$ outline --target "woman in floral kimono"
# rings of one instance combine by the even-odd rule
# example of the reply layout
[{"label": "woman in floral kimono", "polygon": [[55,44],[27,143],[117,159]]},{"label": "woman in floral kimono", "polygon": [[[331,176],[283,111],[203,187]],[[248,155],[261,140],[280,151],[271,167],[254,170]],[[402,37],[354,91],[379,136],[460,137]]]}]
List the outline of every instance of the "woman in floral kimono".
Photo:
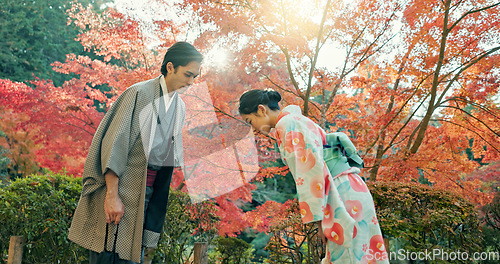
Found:
[{"label": "woman in floral kimono", "polygon": [[[295,180],[301,214],[303,223],[317,222],[322,226],[318,230],[320,236],[326,244],[326,256],[321,263],[389,263],[383,239],[376,215],[372,197],[365,183],[358,175],[359,169],[349,165],[347,157],[340,155],[336,158],[335,164],[328,168],[323,156],[324,146],[330,143],[324,130],[307,117],[303,116],[299,107],[291,104],[280,111],[279,103],[282,97],[278,92],[271,90],[252,90],[243,94],[240,99],[239,111],[242,118],[256,130],[268,135],[274,127],[272,135],[276,138],[282,159],[288,166]],[[348,148],[355,153],[355,149],[348,137],[342,133],[335,133],[336,143]],[[361,159],[355,154],[353,158]]]}]

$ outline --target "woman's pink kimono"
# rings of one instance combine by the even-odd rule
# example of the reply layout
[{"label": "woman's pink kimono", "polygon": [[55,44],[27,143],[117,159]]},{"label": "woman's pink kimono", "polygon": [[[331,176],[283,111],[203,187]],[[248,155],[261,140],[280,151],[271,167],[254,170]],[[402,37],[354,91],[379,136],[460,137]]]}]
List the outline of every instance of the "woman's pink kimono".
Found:
[{"label": "woman's pink kimono", "polygon": [[357,174],[361,171],[357,168],[351,168],[337,175],[332,175],[323,159],[323,146],[325,142],[325,132],[310,119],[302,115],[301,110],[298,106],[291,105],[284,108],[279,115],[275,133],[282,158],[289,168],[295,180],[303,223],[321,221],[324,233],[328,240],[326,255],[321,263],[389,263],[371,194],[364,182]]}]

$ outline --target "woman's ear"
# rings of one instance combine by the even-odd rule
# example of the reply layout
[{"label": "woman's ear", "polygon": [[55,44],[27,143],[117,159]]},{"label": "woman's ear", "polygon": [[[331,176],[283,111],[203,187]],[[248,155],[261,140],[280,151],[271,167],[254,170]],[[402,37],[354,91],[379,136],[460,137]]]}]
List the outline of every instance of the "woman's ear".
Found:
[{"label": "woman's ear", "polygon": [[261,104],[258,105],[257,113],[261,116],[266,116],[267,112],[267,110],[266,106],[265,106]]}]

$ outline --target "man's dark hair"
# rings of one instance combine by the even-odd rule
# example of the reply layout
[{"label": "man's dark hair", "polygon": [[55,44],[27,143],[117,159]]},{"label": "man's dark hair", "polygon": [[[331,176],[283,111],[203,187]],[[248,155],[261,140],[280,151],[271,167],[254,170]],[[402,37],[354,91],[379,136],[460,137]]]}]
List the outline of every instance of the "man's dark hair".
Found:
[{"label": "man's dark hair", "polygon": [[198,51],[197,51],[195,47],[189,43],[185,42],[177,42],[171,46],[167,51],[164,58],[161,68],[161,73],[165,76],[167,75],[167,71],[166,66],[168,62],[172,62],[174,69],[180,66],[185,66],[191,62],[194,61],[202,63],[203,58],[202,54]]}]

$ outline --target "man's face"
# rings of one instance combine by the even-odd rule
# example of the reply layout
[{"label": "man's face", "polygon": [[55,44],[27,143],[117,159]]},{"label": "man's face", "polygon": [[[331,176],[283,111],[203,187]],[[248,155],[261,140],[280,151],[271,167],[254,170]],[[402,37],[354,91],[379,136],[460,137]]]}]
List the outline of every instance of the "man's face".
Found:
[{"label": "man's face", "polygon": [[184,66],[178,66],[175,70],[170,62],[167,64],[167,69],[168,73],[165,79],[169,93],[180,89],[185,88],[193,84],[194,79],[200,74],[200,69],[201,65],[198,61],[193,61]]}]

